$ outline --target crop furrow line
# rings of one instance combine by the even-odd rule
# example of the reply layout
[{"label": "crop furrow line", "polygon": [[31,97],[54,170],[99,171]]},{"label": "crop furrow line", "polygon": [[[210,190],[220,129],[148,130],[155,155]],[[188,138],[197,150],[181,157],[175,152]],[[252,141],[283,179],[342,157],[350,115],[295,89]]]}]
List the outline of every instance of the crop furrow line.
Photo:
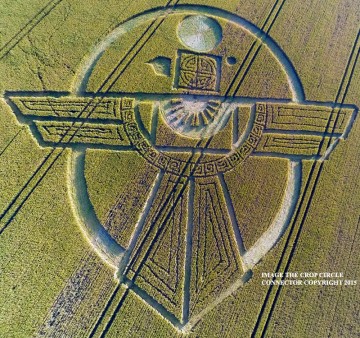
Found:
[{"label": "crop furrow line", "polygon": [[108,311],[113,303],[118,293],[118,292],[121,288],[121,283],[119,282],[110,296],[109,299],[106,304],[92,329],[89,334],[89,337],[94,337],[100,326],[100,325],[105,324],[102,323],[105,316]]},{"label": "crop furrow line", "polygon": [[8,148],[15,140],[20,133],[25,129],[23,128],[21,128],[11,139],[6,145],[0,152],[0,158],[3,154]]}]

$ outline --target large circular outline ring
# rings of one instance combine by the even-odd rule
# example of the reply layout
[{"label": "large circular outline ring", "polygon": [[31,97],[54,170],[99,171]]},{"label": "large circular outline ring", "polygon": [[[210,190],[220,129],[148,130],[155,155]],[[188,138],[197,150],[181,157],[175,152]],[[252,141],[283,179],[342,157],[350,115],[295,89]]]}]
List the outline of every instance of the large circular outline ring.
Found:
[{"label": "large circular outline ring", "polygon": [[[194,5],[179,5],[173,10],[161,8],[138,14],[122,23],[101,42],[89,56],[84,58],[83,63],[74,79],[73,87],[75,94],[82,95],[86,90],[87,83],[91,75],[91,71],[106,49],[116,40],[131,29],[141,24],[145,21],[171,14],[183,13],[188,14],[202,14],[227,19],[236,23],[260,40],[266,45],[285,70],[292,95],[292,102],[305,102],[305,96],[301,82],[292,64],[285,54],[272,38],[263,31],[248,21],[236,15],[220,9]],[[129,251],[115,241],[106,231],[96,215],[87,193],[76,187],[76,178],[77,172],[82,181],[86,184],[84,168],[85,162],[85,149],[78,151],[73,151],[72,159],[70,163],[70,182],[75,183],[70,190],[70,195],[76,216],[82,225],[82,229],[89,242],[93,244],[97,252],[106,262],[117,270],[122,260],[125,251]],[[290,206],[283,203],[269,228],[245,254],[243,258],[245,263],[249,269],[256,265],[278,240],[289,224],[293,211],[297,202],[300,189],[298,185],[301,168],[298,162],[289,159],[287,184],[284,192],[288,197],[295,196]],[[165,157],[152,147],[142,134],[136,122],[133,110],[123,111],[123,117],[128,135],[138,151],[149,154],[157,152],[157,167],[176,173],[178,169],[173,167],[171,160],[162,162]],[[259,140],[265,123],[266,115],[265,106],[261,103],[256,106],[256,114],[253,127],[247,139],[232,153],[233,159],[233,164],[238,164],[250,155]],[[233,166],[223,166],[219,161],[217,173],[224,172],[233,168]],[[206,170],[195,168],[195,176],[206,176]],[[265,233],[272,234],[274,240],[264,242]],[[208,162],[203,165],[215,175],[212,164]]]}]

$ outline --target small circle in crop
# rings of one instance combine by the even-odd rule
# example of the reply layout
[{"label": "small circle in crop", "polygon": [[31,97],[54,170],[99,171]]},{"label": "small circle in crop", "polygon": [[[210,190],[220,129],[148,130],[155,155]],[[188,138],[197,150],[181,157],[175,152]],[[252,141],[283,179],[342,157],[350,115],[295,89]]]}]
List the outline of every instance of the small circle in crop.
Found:
[{"label": "small circle in crop", "polygon": [[226,60],[229,65],[233,65],[236,64],[237,60],[236,58],[231,56],[232,57],[228,57]]},{"label": "small circle in crop", "polygon": [[188,48],[198,52],[208,52],[215,48],[222,40],[222,29],[219,23],[214,19],[206,16],[200,15],[192,15],[184,18],[180,23],[178,27],[178,36],[182,44]]}]

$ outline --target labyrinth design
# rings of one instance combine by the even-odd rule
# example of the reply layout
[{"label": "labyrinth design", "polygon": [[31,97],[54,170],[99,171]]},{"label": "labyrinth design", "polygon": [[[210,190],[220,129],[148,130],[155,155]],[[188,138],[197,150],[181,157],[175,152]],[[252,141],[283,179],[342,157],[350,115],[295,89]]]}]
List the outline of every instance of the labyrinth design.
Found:
[{"label": "labyrinth design", "polygon": [[210,91],[217,91],[219,82],[218,71],[220,65],[220,61],[215,57],[207,55],[202,55],[181,51],[179,53],[179,74],[178,87],[182,88],[191,89],[205,90]]}]

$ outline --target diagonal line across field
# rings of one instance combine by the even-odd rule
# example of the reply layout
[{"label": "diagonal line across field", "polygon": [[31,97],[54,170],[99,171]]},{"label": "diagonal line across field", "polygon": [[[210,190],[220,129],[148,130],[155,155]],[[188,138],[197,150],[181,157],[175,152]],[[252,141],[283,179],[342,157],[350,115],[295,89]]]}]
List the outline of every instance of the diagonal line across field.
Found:
[{"label": "diagonal line across field", "polygon": [[25,25],[7,42],[0,48],[0,61],[7,55],[8,55],[11,50],[28,34],[45,18],[49,15],[52,10],[60,4],[64,0],[51,0],[37,13],[28,21],[26,25]]},{"label": "diagonal line across field", "polygon": [[[39,166],[3,212],[0,216],[0,236],[31,194],[44,177],[49,170],[64,151],[64,148],[58,149],[55,145]],[[105,92],[109,91],[113,86],[120,76],[129,65],[132,59],[128,60],[127,58],[137,47],[137,50],[134,56],[142,49],[147,42],[154,34],[166,17],[165,15],[164,17],[155,19],[119,62],[111,73],[109,77],[106,78],[95,94],[105,90]],[[86,113],[85,117],[89,117],[104,98],[102,97],[97,102],[97,104],[93,105],[92,104],[95,99],[95,96],[82,110],[77,117],[84,117],[82,113]],[[77,132],[85,122],[81,122],[79,126],[76,127],[76,131],[70,137],[68,141],[69,143],[75,137]],[[59,144],[69,135],[67,131],[56,144]],[[165,6],[175,6],[176,2],[172,5],[170,0]],[[114,79],[110,79],[112,74],[117,74]],[[117,71],[125,63],[120,72],[118,74]],[[88,112],[89,106],[92,109]],[[72,123],[74,126],[75,122]]]},{"label": "diagonal line across field", "polygon": [[263,44],[263,40],[270,31],[284,4],[286,0],[276,0],[274,4],[271,9],[269,14],[260,29],[264,32],[265,36],[262,37],[262,39],[257,39],[253,42],[244,59],[240,65],[238,69],[225,94],[225,96],[235,96],[239,90],[246,76],[261,48]]},{"label": "diagonal line across field", "polygon": [[[324,162],[314,162],[311,168],[304,191],[294,216],[293,222],[286,240],[283,251],[276,269],[277,272],[287,272],[295,252],[298,241],[312,201],[320,175],[323,169]],[[275,290],[272,284],[268,290],[254,328],[252,337],[264,337],[265,335],[282,288],[281,284]],[[335,99],[335,103],[344,103],[357,63],[359,55],[360,41],[360,30],[358,32],[352,48],[345,70],[343,77],[339,86],[337,94]],[[330,132],[330,116],[326,130]],[[327,141],[328,147],[332,142],[332,136]],[[270,304],[273,291],[275,293],[274,300]],[[321,143],[326,143],[324,138]],[[331,134],[334,134],[332,129]],[[319,151],[322,147],[322,146],[319,147]]]},{"label": "diagonal line across field", "polygon": [[10,140],[0,152],[0,156],[4,155],[3,154],[16,139],[20,133],[25,129],[23,128],[21,128]]}]

